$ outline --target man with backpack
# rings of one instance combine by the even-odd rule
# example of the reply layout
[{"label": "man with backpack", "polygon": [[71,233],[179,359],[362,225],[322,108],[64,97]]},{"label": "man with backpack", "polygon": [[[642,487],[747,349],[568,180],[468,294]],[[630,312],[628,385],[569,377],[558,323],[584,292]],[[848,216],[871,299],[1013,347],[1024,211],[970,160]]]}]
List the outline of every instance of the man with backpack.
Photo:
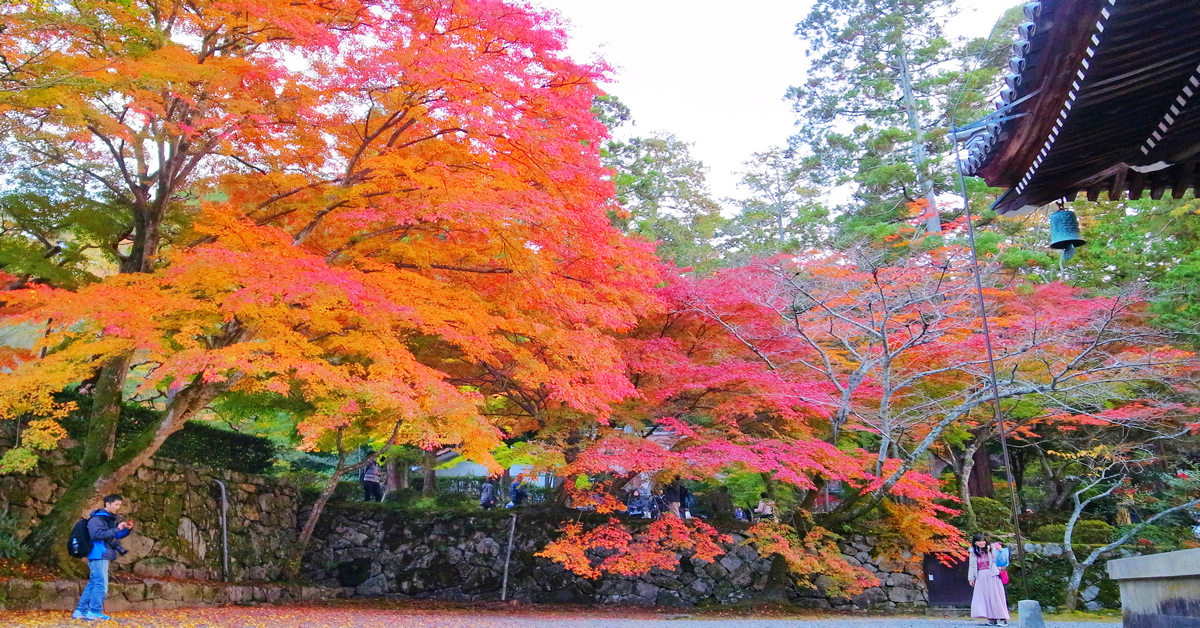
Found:
[{"label": "man with backpack", "polygon": [[[72,616],[74,619],[93,620],[107,620],[112,618],[103,613],[103,605],[107,594],[109,569],[111,561],[116,559],[118,553],[123,555],[126,551],[121,545],[120,540],[130,534],[133,525],[132,521],[127,520],[117,523],[116,516],[123,504],[123,497],[118,494],[111,494],[104,497],[104,506],[92,512],[87,520],[86,527],[91,546],[87,556],[89,568],[89,579],[81,594],[78,604]],[[73,530],[73,540],[76,535]]]}]

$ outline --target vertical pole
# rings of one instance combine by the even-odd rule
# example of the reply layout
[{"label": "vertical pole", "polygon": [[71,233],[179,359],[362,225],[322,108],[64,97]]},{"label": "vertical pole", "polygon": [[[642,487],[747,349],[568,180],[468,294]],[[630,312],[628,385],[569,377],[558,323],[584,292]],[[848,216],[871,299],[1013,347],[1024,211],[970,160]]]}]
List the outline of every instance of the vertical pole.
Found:
[{"label": "vertical pole", "polygon": [[960,188],[966,221],[972,268],[976,289],[988,363],[991,386],[998,432],[1000,436],[1006,476],[1010,491],[1010,505],[1017,549],[1017,558],[1022,564],[1022,587],[1024,598],[1029,600],[1028,579],[1025,573],[1024,551],[1019,519],[1019,504],[1014,476],[1008,450],[1007,434],[1004,427],[993,352],[984,294],[980,275],[973,222],[959,151],[955,146],[955,153],[958,166]]},{"label": "vertical pole", "polygon": [[511,515],[510,532],[505,559],[502,582],[501,601],[506,601],[507,595],[507,587],[509,571],[509,567],[514,541],[515,531],[515,527],[517,520],[517,514]]}]

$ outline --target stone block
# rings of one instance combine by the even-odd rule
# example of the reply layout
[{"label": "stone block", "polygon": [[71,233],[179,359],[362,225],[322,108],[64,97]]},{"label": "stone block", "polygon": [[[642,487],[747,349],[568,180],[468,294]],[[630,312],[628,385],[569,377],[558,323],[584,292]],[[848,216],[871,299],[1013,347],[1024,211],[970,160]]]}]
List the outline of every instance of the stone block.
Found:
[{"label": "stone block", "polygon": [[888,590],[888,598],[892,601],[901,604],[906,604],[915,602],[921,599],[918,592],[912,589],[903,587],[893,587]]},{"label": "stone block", "polygon": [[741,559],[731,554],[727,554],[718,561],[721,566],[728,571],[731,572],[735,571],[742,567],[744,563]]},{"label": "stone block", "polygon": [[888,597],[884,590],[878,587],[871,587],[856,595],[851,598],[851,602],[857,607],[861,609],[868,609],[887,601]]},{"label": "stone block", "polygon": [[1099,593],[1099,587],[1095,585],[1087,587],[1080,592],[1081,599],[1086,602],[1089,602],[1095,599]]},{"label": "stone block", "polygon": [[367,597],[379,597],[389,592],[389,581],[385,574],[380,573],[370,577],[355,589],[355,593],[360,596]]},{"label": "stone block", "polygon": [[915,588],[918,582],[916,578],[906,573],[892,573],[887,577],[886,584],[890,587],[896,587]]},{"label": "stone block", "polygon": [[635,584],[635,595],[648,601],[653,602],[661,589],[657,586],[648,582],[640,581]]},{"label": "stone block", "polygon": [[657,606],[678,607],[686,606],[686,605],[677,592],[663,590],[658,593],[654,600],[654,604]]},{"label": "stone block", "polygon": [[1020,600],[1018,603],[1018,628],[1045,628],[1040,602],[1033,600]]},{"label": "stone block", "polygon": [[50,478],[44,477],[37,477],[28,487],[29,500],[34,503],[40,503],[44,504],[52,501],[57,486]]}]

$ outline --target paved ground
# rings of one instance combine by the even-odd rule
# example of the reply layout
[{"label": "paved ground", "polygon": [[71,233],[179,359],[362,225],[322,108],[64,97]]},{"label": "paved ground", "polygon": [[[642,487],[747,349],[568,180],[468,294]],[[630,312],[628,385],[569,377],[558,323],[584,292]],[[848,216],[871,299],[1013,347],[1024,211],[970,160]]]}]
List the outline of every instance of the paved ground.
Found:
[{"label": "paved ground", "polygon": [[[782,628],[786,626],[801,626],[805,628],[958,628],[987,625],[979,619],[887,616],[855,617],[817,616],[775,616],[760,619],[744,616],[723,616],[676,614],[658,614],[641,609],[583,608],[541,608],[532,610],[497,608],[475,610],[457,609],[402,609],[339,607],[294,607],[240,608],[186,609],[116,613],[112,622],[85,622],[71,620],[67,612],[0,612],[0,626],[94,626],[98,628],[114,628],[118,626],[157,628],[235,628],[300,627],[377,628],[398,626],[419,628],[432,627],[462,628],[478,626],[492,628],[648,628],[654,626],[673,628]],[[1046,628],[1115,628],[1120,622],[1115,618],[1112,623],[1061,621],[1047,621]]]}]

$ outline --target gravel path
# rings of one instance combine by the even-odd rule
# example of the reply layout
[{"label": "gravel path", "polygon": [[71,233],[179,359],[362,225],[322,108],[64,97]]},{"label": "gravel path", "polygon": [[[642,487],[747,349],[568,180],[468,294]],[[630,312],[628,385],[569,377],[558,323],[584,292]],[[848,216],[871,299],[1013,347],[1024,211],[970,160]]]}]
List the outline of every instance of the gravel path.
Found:
[{"label": "gravel path", "polygon": [[[318,628],[380,628],[397,626],[419,628],[464,628],[473,627],[504,628],[648,628],[654,626],[673,628],[782,628],[786,626],[801,626],[805,628],[961,628],[987,625],[984,621],[967,618],[932,618],[904,616],[842,617],[814,616],[754,618],[692,616],[685,614],[657,614],[638,609],[628,609],[623,615],[620,609],[562,608],[540,608],[532,612],[524,612],[520,609],[488,609],[477,611],[460,609],[430,610],[310,607],[239,608],[180,609],[115,613],[111,622],[85,622],[71,620],[67,612],[0,612],[0,626],[63,626],[109,628],[117,626],[155,628],[263,628],[277,627]],[[1116,628],[1120,620],[1110,623],[1047,621],[1046,628]]]}]

